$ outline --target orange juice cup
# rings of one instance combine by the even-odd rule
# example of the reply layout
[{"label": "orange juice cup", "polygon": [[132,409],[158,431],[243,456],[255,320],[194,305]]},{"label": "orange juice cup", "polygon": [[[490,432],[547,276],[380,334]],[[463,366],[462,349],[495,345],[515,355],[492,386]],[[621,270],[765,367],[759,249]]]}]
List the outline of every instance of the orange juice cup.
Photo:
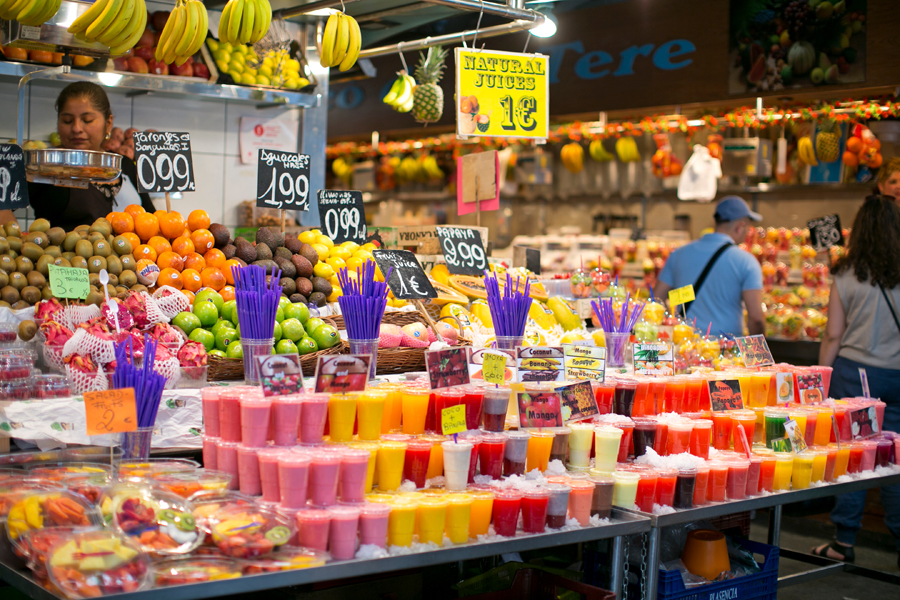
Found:
[{"label": "orange juice cup", "polygon": [[829,444],[829,449],[834,449],[836,453],[835,456],[835,463],[833,473],[833,480],[837,480],[841,476],[847,474],[850,454],[850,449],[846,443],[842,443],[839,448],[837,444]]},{"label": "orange juice cup", "polygon": [[828,445],[832,437],[832,417],[834,413],[832,407],[818,407],[815,417],[816,424],[813,443],[818,446],[824,446]]},{"label": "orange juice cup", "polygon": [[745,448],[735,428],[739,426],[742,427],[745,433],[747,442],[752,446],[756,427],[756,413],[751,410],[742,410],[738,411],[731,411],[730,415],[733,423],[733,439],[734,451],[743,455],[746,452],[751,450],[751,448]]},{"label": "orange juice cup", "polygon": [[730,411],[718,411],[713,413],[712,417],[713,421],[713,435],[712,439],[713,447],[719,450],[726,450],[730,448],[731,443],[733,422]]},{"label": "orange juice cup", "polygon": [[483,489],[475,487],[471,487],[465,492],[473,498],[469,523],[469,537],[476,538],[480,535],[487,535],[491,519],[494,494],[490,489]]},{"label": "orange juice cup", "polygon": [[546,431],[532,431],[528,442],[526,464],[526,471],[529,472],[536,469],[543,473],[547,468],[553,441],[555,437],[555,433]]},{"label": "orange juice cup", "polygon": [[368,390],[359,395],[357,406],[357,410],[358,436],[360,440],[376,440],[380,438],[383,421],[383,418],[387,395],[386,391]]},{"label": "orange juice cup", "polygon": [[401,397],[402,407],[402,433],[407,434],[416,435],[424,433],[427,414],[431,392],[426,388],[419,389],[405,389],[402,393]]}]

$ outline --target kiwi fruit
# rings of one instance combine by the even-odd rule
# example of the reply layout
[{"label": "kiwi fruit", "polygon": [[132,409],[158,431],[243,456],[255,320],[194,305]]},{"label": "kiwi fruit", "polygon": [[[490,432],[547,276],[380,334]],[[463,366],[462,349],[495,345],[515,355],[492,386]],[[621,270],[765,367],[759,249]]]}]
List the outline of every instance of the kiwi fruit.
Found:
[{"label": "kiwi fruit", "polygon": [[82,224],[75,227],[73,231],[81,233],[82,232],[86,235],[90,230],[90,226]]},{"label": "kiwi fruit", "polygon": [[80,240],[75,247],[75,254],[80,257],[86,259],[90,258],[93,254],[93,246],[91,241],[87,240]]},{"label": "kiwi fruit", "polygon": [[14,272],[9,274],[10,281],[9,285],[19,291],[23,290],[27,285],[27,280],[25,275],[19,272]]},{"label": "kiwi fruit", "polygon": [[19,301],[13,304],[10,308],[13,310],[21,310],[25,309],[30,308],[31,304],[28,303],[23,300],[19,300]]},{"label": "kiwi fruit", "polygon": [[29,285],[40,289],[47,285],[47,281],[44,275],[38,271],[34,270],[26,275],[26,279]]},{"label": "kiwi fruit", "polygon": [[2,271],[0,271],[0,288],[5,287],[10,284],[9,283],[9,277],[6,272]]},{"label": "kiwi fruit", "polygon": [[33,262],[37,261],[44,253],[43,248],[36,244],[31,242],[27,242],[23,244],[21,253],[23,257],[27,257],[29,259]]},{"label": "kiwi fruit", "polygon": [[60,247],[55,245],[52,245],[42,250],[44,254],[53,257],[58,257],[62,255]]},{"label": "kiwi fruit", "polygon": [[298,277],[310,278],[313,274],[313,268],[309,261],[303,256],[299,254],[292,256],[291,261],[294,264],[296,271]]},{"label": "kiwi fruit", "polygon": [[120,256],[119,259],[121,263],[124,270],[136,271],[136,261],[132,254],[128,253]]},{"label": "kiwi fruit", "polygon": [[120,274],[119,279],[119,283],[123,286],[130,288],[133,288],[137,283],[137,278],[135,272],[131,270],[125,270]]},{"label": "kiwi fruit", "polygon": [[41,291],[36,287],[30,286],[26,286],[20,293],[21,299],[26,302],[30,305],[34,305],[41,300]]},{"label": "kiwi fruit", "polygon": [[88,271],[91,273],[98,273],[102,270],[105,270],[107,267],[107,261],[105,257],[101,256],[93,256],[87,261],[88,265]]},{"label": "kiwi fruit", "polygon": [[311,279],[314,292],[318,292],[321,293],[327,297],[333,293],[333,287],[331,282],[324,278],[320,277],[314,277]]},{"label": "kiwi fruit", "polygon": [[123,285],[118,285],[116,288],[116,296],[120,298],[123,298],[128,292],[128,288],[127,288]]},{"label": "kiwi fruit", "polygon": [[50,300],[53,296],[52,291],[49,285],[48,285],[41,290],[42,299],[45,300]]},{"label": "kiwi fruit", "polygon": [[90,274],[89,272],[89,283],[93,288],[97,288],[100,286],[99,275],[100,274],[91,272]]},{"label": "kiwi fruit", "polygon": [[257,260],[271,260],[274,258],[272,250],[265,244],[257,243],[256,247]]},{"label": "kiwi fruit", "polygon": [[309,297],[309,303],[321,307],[325,305],[327,300],[325,295],[319,292],[313,292]]},{"label": "kiwi fruit", "polygon": [[307,304],[308,302],[307,298],[299,293],[295,293],[289,296],[289,300],[293,303],[298,303]]},{"label": "kiwi fruit", "polygon": [[86,239],[92,244],[99,240],[104,240],[107,238],[101,233],[97,232],[93,232],[88,235]]},{"label": "kiwi fruit", "polygon": [[23,244],[22,238],[14,236],[8,236],[7,241],[9,245],[9,250],[18,253],[20,252]]},{"label": "kiwi fruit", "polygon": [[[108,278],[109,282],[108,285],[113,287],[113,289],[119,284],[118,277],[118,275],[110,273],[108,273]],[[111,294],[115,292],[110,292]]]},{"label": "kiwi fruit", "polygon": [[148,292],[148,288],[142,284],[136,284],[131,286],[130,287],[131,291],[138,292]]},{"label": "kiwi fruit", "polygon": [[301,247],[299,254],[301,255],[309,261],[310,265],[313,266],[319,262],[319,256],[315,249],[310,245],[304,243]]},{"label": "kiwi fruit", "polygon": [[230,242],[230,232],[224,225],[217,223],[210,224],[209,230],[212,234],[215,241],[215,247],[220,249],[225,247]]},{"label": "kiwi fruit", "polygon": [[109,242],[105,240],[98,240],[93,243],[93,252],[95,256],[100,256],[106,258],[112,254],[112,249]]},{"label": "kiwi fruit", "polygon": [[107,270],[110,275],[119,275],[123,270],[122,262],[120,258],[114,254],[110,256],[106,257],[107,263]]},{"label": "kiwi fruit", "polygon": [[32,222],[28,230],[30,232],[48,232],[51,227],[50,223],[47,219],[39,218]]},{"label": "kiwi fruit", "polygon": [[62,244],[64,240],[68,235],[64,229],[60,227],[54,227],[46,231],[46,234],[49,240],[51,245],[58,245]]},{"label": "kiwi fruit", "polygon": [[43,248],[44,248],[50,245],[49,239],[45,233],[41,232],[33,232],[25,234],[22,238],[23,243],[33,243]]},{"label": "kiwi fruit", "polygon": [[76,245],[78,241],[82,239],[78,232],[75,231],[68,233],[62,243],[62,247],[64,251],[74,251]]},{"label": "kiwi fruit", "polygon": [[0,269],[6,273],[13,273],[16,269],[16,265],[14,259],[8,255],[2,255],[0,258]]},{"label": "kiwi fruit", "polygon": [[15,259],[16,266],[16,270],[20,273],[24,275],[29,273],[34,270],[34,263],[30,259],[25,256],[20,256]]},{"label": "kiwi fruit", "polygon": [[63,267],[71,267],[72,265],[68,259],[64,257],[60,257],[53,260],[52,264]]},{"label": "kiwi fruit", "polygon": [[257,260],[257,250],[251,243],[244,241],[237,244],[236,248],[235,257],[240,259],[249,264]]},{"label": "kiwi fruit", "polygon": [[228,244],[221,249],[226,258],[227,259],[231,259],[235,257],[236,251],[236,246],[233,244]]},{"label": "kiwi fruit", "polygon": [[277,269],[277,264],[271,260],[257,260],[251,264],[265,268],[266,274],[271,276],[273,269]]},{"label": "kiwi fruit", "polygon": [[280,257],[285,259],[290,260],[293,255],[287,248],[283,247],[279,247],[275,249],[273,258]]},{"label": "kiwi fruit", "polygon": [[36,272],[40,273],[45,277],[49,276],[49,265],[54,264],[54,257],[47,255],[42,255],[37,261],[35,265]]},{"label": "kiwi fruit", "polygon": [[106,238],[107,243],[112,244],[115,237],[114,235],[110,234],[111,235],[107,235]]},{"label": "kiwi fruit", "polygon": [[18,290],[9,284],[0,290],[0,298],[9,305],[11,305],[20,300],[20,295]]},{"label": "kiwi fruit", "polygon": [[131,242],[123,236],[118,236],[114,238],[111,244],[112,248],[117,255],[123,255],[132,253],[134,249]]},{"label": "kiwi fruit", "polygon": [[297,254],[300,250],[303,244],[299,239],[295,237],[287,236],[284,241],[284,247],[288,250],[293,254]]},{"label": "kiwi fruit", "polygon": [[282,277],[279,282],[282,287],[282,294],[289,297],[296,292],[296,285],[294,279],[287,277]]},{"label": "kiwi fruit", "polygon": [[274,253],[277,248],[284,245],[284,235],[279,231],[269,227],[262,227],[257,230],[256,238],[257,246],[264,244],[268,246],[270,250]]},{"label": "kiwi fruit", "polygon": [[81,256],[77,256],[70,260],[70,266],[74,268],[78,268],[87,269],[87,259]]},{"label": "kiwi fruit", "polygon": [[96,290],[92,290],[88,295],[85,301],[85,305],[92,304],[97,306],[101,306],[105,299],[104,293]]},{"label": "kiwi fruit", "polygon": [[0,237],[0,254],[5,254],[10,249],[9,244],[5,237]]},{"label": "kiwi fruit", "polygon": [[36,323],[32,320],[25,320],[20,323],[18,329],[18,336],[21,340],[26,341],[30,341],[35,335],[37,331],[37,327]]},{"label": "kiwi fruit", "polygon": [[274,259],[274,261],[282,272],[282,277],[286,277],[292,279],[296,277],[296,269],[291,261],[280,256],[279,256]]},{"label": "kiwi fruit", "polygon": [[4,224],[3,227],[7,237],[12,236],[21,237],[21,229],[17,222],[12,221]]},{"label": "kiwi fruit", "polygon": [[63,252],[62,254],[62,258],[63,258],[70,261],[72,261],[70,260],[76,256],[74,252]]},{"label": "kiwi fruit", "polygon": [[104,238],[112,233],[112,228],[109,222],[104,218],[98,218],[92,225],[89,230],[90,233],[100,233]]},{"label": "kiwi fruit", "polygon": [[19,255],[19,253],[14,250],[10,249],[7,253],[8,256],[13,259],[17,258]]},{"label": "kiwi fruit", "polygon": [[298,293],[308,298],[310,294],[314,291],[312,283],[310,279],[303,277],[298,277],[295,282],[296,286],[297,293]]}]

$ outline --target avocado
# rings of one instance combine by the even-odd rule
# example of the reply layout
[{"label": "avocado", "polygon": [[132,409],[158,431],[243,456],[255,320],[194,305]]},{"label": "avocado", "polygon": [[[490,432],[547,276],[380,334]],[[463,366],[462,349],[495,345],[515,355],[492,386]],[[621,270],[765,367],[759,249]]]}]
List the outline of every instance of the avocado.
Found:
[{"label": "avocado", "polygon": [[291,236],[286,236],[284,242],[284,247],[289,250],[293,254],[297,254],[300,250],[303,244],[298,238]]},{"label": "avocado", "polygon": [[304,243],[301,248],[299,254],[306,258],[309,263],[313,266],[319,262],[319,256],[315,249],[314,249],[308,244]]},{"label": "avocado", "polygon": [[298,303],[307,304],[308,302],[306,297],[298,293],[293,293],[288,299],[293,303]]},{"label": "avocado", "polygon": [[300,254],[292,256],[291,260],[296,269],[297,276],[308,278],[313,275],[313,268],[309,260]]},{"label": "avocado", "polygon": [[228,245],[231,236],[229,230],[224,225],[217,223],[210,224],[209,231],[214,235],[214,243],[215,247],[221,249]]},{"label": "avocado", "polygon": [[283,276],[279,282],[282,288],[282,294],[288,297],[296,293],[296,285],[294,279],[287,277]]},{"label": "avocado", "polygon": [[279,247],[275,249],[273,258],[280,257],[290,261],[293,254],[287,248],[283,247]]},{"label": "avocado", "polygon": [[237,243],[235,256],[240,259],[249,264],[257,260],[257,250],[253,245],[245,241]]},{"label": "avocado", "polygon": [[231,259],[235,257],[236,251],[236,246],[233,244],[228,244],[221,249],[226,258],[227,259]]},{"label": "avocado", "polygon": [[321,293],[327,297],[332,294],[333,290],[333,286],[327,279],[320,277],[313,277],[311,281],[314,292],[318,292]]},{"label": "avocado", "polygon": [[258,243],[255,247],[257,255],[257,260],[273,260],[273,254],[270,248],[266,244],[262,243]]},{"label": "avocado", "polygon": [[268,260],[262,259],[264,260],[258,260],[253,262],[252,264],[265,268],[266,273],[270,275],[273,271],[273,269],[277,268],[277,264],[272,260]]},{"label": "avocado", "polygon": [[309,303],[320,307],[326,305],[326,296],[319,292],[315,292],[309,296]]},{"label": "avocado", "polygon": [[312,283],[310,279],[303,277],[298,277],[295,282],[296,286],[297,293],[298,293],[308,298],[310,294],[314,291]]},{"label": "avocado", "polygon": [[273,253],[279,247],[284,245],[284,236],[278,231],[272,228],[264,227],[257,230],[256,239],[258,247],[261,243],[268,246]]},{"label": "avocado", "polygon": [[274,259],[274,261],[282,271],[282,277],[286,277],[292,279],[296,277],[296,269],[291,261],[280,256],[279,256]]}]

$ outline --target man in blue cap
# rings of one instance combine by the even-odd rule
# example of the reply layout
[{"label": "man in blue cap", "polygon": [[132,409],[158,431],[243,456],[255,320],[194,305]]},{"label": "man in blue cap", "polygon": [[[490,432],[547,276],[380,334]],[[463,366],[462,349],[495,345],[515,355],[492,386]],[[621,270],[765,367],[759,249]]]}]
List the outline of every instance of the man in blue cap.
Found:
[{"label": "man in blue cap", "polygon": [[761,215],[752,211],[744,200],[736,196],[727,196],[717,204],[715,214],[715,231],[674,251],[669,257],[660,275],[656,290],[659,298],[666,299],[670,290],[693,284],[695,300],[685,305],[688,320],[696,319],[696,326],[703,331],[711,323],[711,335],[726,333],[738,336],[744,335],[743,303],[747,311],[747,325],[750,335],[764,333],[764,319],[762,309],[762,272],[758,261],[749,253],[736,246],[743,241],[752,221],[762,221]]}]

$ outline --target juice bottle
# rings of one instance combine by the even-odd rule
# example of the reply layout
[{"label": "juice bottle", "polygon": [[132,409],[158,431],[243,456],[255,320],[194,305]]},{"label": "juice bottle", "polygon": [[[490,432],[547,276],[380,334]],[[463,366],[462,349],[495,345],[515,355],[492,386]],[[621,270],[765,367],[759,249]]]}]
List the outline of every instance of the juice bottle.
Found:
[{"label": "juice bottle", "polygon": [[744,405],[750,407],[764,407],[768,405],[768,396],[770,385],[772,384],[773,374],[768,372],[753,373],[750,378],[750,388],[751,390],[750,403]]},{"label": "juice bottle", "polygon": [[494,493],[490,490],[470,487],[467,492],[467,495],[471,496],[473,500],[470,513],[469,530],[469,536],[473,539],[480,535],[487,535],[489,526],[491,521]]},{"label": "juice bottle", "polygon": [[764,418],[765,408],[754,408],[753,410],[756,415],[756,426],[755,426],[753,442],[755,444],[765,444],[765,422]]},{"label": "juice bottle", "polygon": [[389,517],[392,508],[386,504],[367,502],[358,507],[360,513],[359,520],[359,541],[360,545],[374,545],[382,548],[386,548]]},{"label": "juice bottle", "polygon": [[403,391],[401,398],[402,406],[402,430],[404,434],[408,434],[415,435],[424,433],[426,426],[426,418],[429,406],[429,399],[431,395],[429,389],[415,388],[409,388]]},{"label": "juice bottle", "polygon": [[[459,388],[444,388],[433,391],[435,402],[434,408],[436,420],[440,419],[441,414],[444,409],[463,404],[464,392]],[[435,426],[431,429],[426,426],[426,430],[439,430],[439,423],[436,421]],[[471,428],[467,427],[467,429],[478,429],[476,428]]]},{"label": "juice bottle", "polygon": [[811,481],[813,468],[814,456],[808,452],[804,452],[799,454],[795,454],[793,460],[791,484],[793,489],[805,489],[809,488]]},{"label": "juice bottle", "polygon": [[492,520],[496,534],[502,536],[511,537],[515,536],[516,529],[521,502],[523,494],[520,491],[512,489],[505,489],[496,492],[494,496],[492,510]]},{"label": "juice bottle", "polygon": [[204,468],[216,470],[217,468],[217,443],[219,438],[207,435],[202,435],[202,461]]},{"label": "juice bottle", "polygon": [[278,455],[278,482],[281,505],[287,508],[305,508],[308,497],[308,486],[312,457],[291,452],[283,452]]},{"label": "juice bottle", "polygon": [[470,494],[455,494],[448,494],[448,503],[446,515],[446,525],[445,530],[449,539],[455,544],[468,542],[471,517],[471,511],[474,500]]},{"label": "juice bottle", "polygon": [[678,469],[662,469],[657,471],[657,478],[655,502],[661,506],[672,506],[674,501],[675,488],[677,480]]},{"label": "juice bottle", "polygon": [[693,420],[693,426],[690,439],[690,454],[704,459],[708,459],[711,433],[714,422],[704,419]]},{"label": "juice bottle", "polygon": [[[342,455],[337,453],[318,451],[307,455],[312,460],[309,464],[308,489],[309,502],[314,506],[325,507],[336,504]],[[283,499],[285,492],[285,477],[280,475],[280,485]],[[290,508],[302,508],[295,505]]]},{"label": "juice bottle", "polygon": [[689,452],[691,434],[693,427],[693,422],[688,420],[673,420],[668,423],[668,428],[666,446],[666,455],[672,455]]},{"label": "juice bottle", "polygon": [[546,489],[536,488],[524,492],[521,502],[521,507],[523,523],[523,531],[526,533],[542,533],[545,529],[549,497],[549,493]]},{"label": "juice bottle", "polygon": [[266,445],[270,421],[272,399],[253,397],[246,397],[241,399],[240,406],[241,440],[244,446],[259,448]]},{"label": "juice bottle", "polygon": [[[219,389],[212,387],[206,387],[201,389],[202,414],[204,430],[204,434],[212,438],[217,438],[220,436],[219,407]],[[215,468],[207,466],[206,468]]]},{"label": "juice bottle", "polygon": [[292,395],[284,395],[273,398],[271,407],[274,426],[274,443],[278,446],[294,446],[297,442],[303,397],[300,393]]},{"label": "juice bottle", "polygon": [[794,457],[792,453],[776,452],[776,459],[774,471],[773,483],[772,487],[773,491],[781,491],[790,489],[793,467]]},{"label": "juice bottle", "polygon": [[386,402],[388,394],[379,390],[367,390],[359,395],[357,407],[358,434],[359,440],[378,440],[381,434]]},{"label": "juice bottle", "polygon": [[640,478],[639,474],[634,472],[620,471],[613,472],[614,485],[612,501],[613,506],[625,508],[632,508],[635,503],[638,482]]},{"label": "juice bottle", "polygon": [[222,440],[230,442],[240,442],[242,437],[241,414],[240,407],[241,393],[232,387],[231,389],[223,390],[219,393],[218,407],[219,411],[219,436]]},{"label": "juice bottle", "polygon": [[216,459],[218,470],[223,471],[232,475],[232,479],[228,486],[228,489],[235,490],[239,489],[239,478],[238,451],[239,443],[227,441],[223,439],[218,439],[216,447]]},{"label": "juice bottle", "polygon": [[553,432],[543,431],[532,431],[531,436],[528,441],[527,454],[527,463],[526,470],[529,471],[536,469],[542,472],[546,470],[549,461],[550,453],[555,435]]},{"label": "juice bottle", "polygon": [[736,378],[738,379],[741,393],[745,406],[750,407],[756,407],[760,405],[754,394],[754,390],[752,385],[753,377],[751,373],[741,371]]},{"label": "juice bottle", "polygon": [[881,466],[888,467],[891,463],[891,452],[894,446],[893,439],[877,438],[875,440],[877,446],[876,453],[875,466]]},{"label": "juice bottle", "polygon": [[449,502],[446,497],[430,496],[422,496],[418,501],[416,516],[416,525],[420,543],[435,543],[440,547],[443,543],[443,539]]},{"label": "juice bottle", "polygon": [[440,425],[440,420],[439,413],[436,412],[436,407],[437,397],[435,392],[431,391],[428,395],[428,404],[426,410],[426,418],[424,426],[425,431],[430,431],[428,432],[436,431]]},{"label": "juice bottle", "polygon": [[384,383],[377,388],[384,391],[386,395],[385,404],[382,421],[382,433],[400,432],[402,427],[402,396],[403,386],[399,384]]},{"label": "juice bottle", "polygon": [[615,481],[612,477],[600,474],[591,474],[587,481],[593,483],[594,487],[592,494],[591,501],[590,515],[603,519],[609,517],[611,513]]},{"label": "juice bottle", "polygon": [[333,394],[329,397],[328,408],[328,414],[329,434],[332,442],[342,442],[351,441],[353,436],[353,431],[356,415],[357,402],[358,394]]},{"label": "juice bottle", "polygon": [[863,453],[860,467],[860,471],[869,471],[874,470],[878,443],[872,440],[866,440],[861,442],[863,446]]}]

